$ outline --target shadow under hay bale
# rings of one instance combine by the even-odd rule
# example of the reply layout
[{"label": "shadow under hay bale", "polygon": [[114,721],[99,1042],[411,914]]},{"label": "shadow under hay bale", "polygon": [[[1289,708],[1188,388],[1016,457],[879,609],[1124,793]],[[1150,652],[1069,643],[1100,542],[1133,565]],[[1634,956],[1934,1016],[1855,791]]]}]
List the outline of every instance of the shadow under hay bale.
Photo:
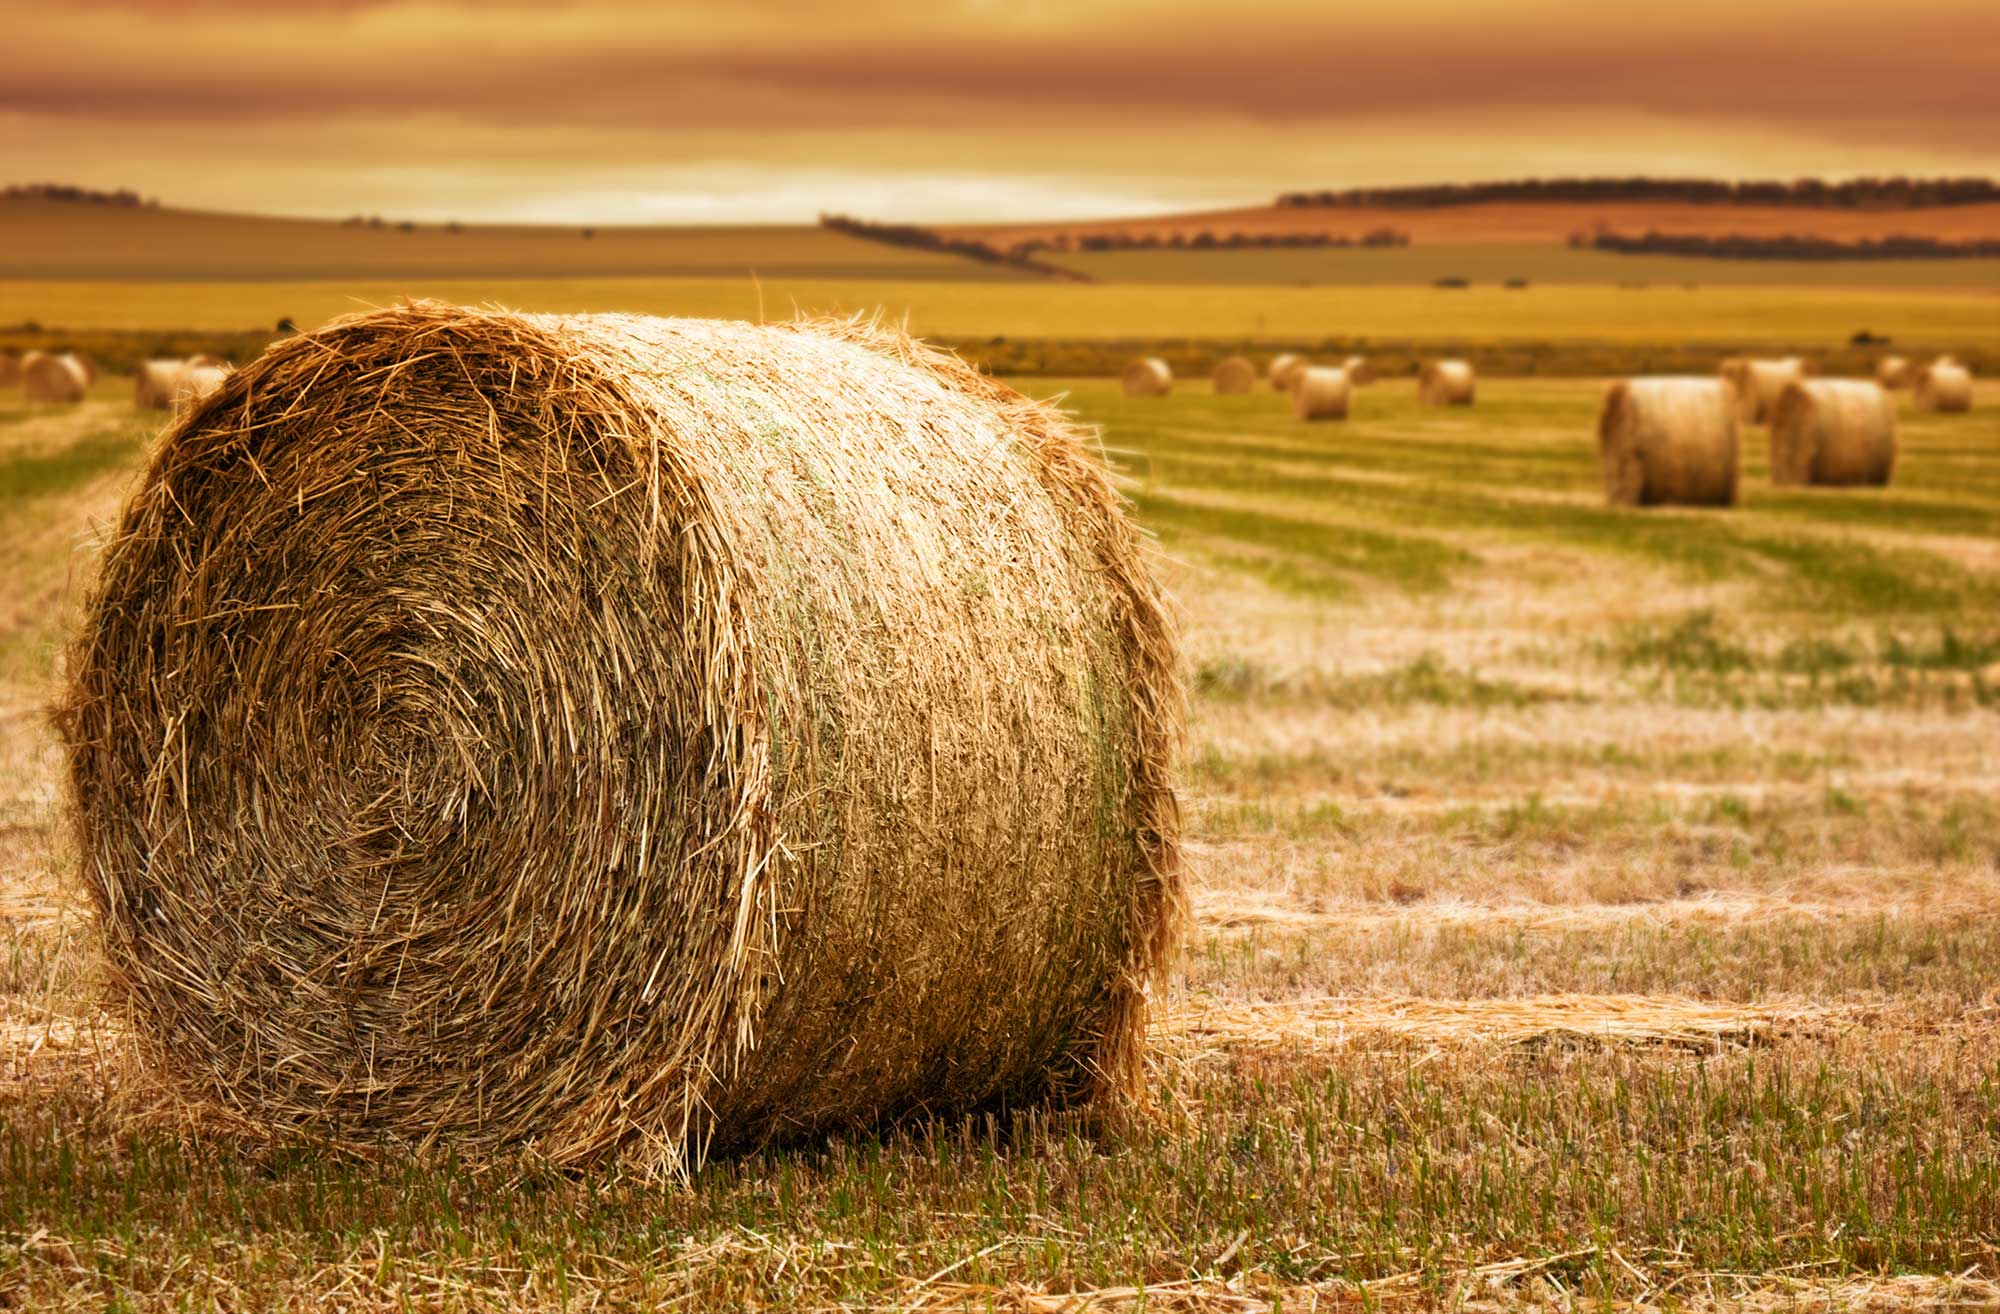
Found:
[{"label": "shadow under hay bale", "polygon": [[1773,485],[1880,486],[1889,484],[1897,454],[1896,401],[1877,383],[1851,380],[1800,380],[1789,385],[1779,397],[1771,418],[1770,467]]},{"label": "shadow under hay bale", "polygon": [[1172,370],[1164,360],[1154,357],[1144,357],[1133,360],[1126,366],[1121,376],[1122,390],[1127,397],[1157,397],[1169,395],[1173,381]]},{"label": "shadow under hay bale", "polygon": [[1633,506],[1672,505],[1729,506],[1737,500],[1739,469],[1738,435],[1728,385],[1720,379],[1667,377],[1619,381],[1607,390],[1599,415],[1597,436],[1607,498],[1611,504]]},{"label": "shadow under hay bale", "polygon": [[1239,356],[1231,356],[1219,362],[1212,373],[1213,390],[1219,394],[1239,394],[1251,392],[1256,385],[1257,377],[1254,365],[1246,358]]},{"label": "shadow under hay bale", "polygon": [[1167,773],[1182,718],[1173,631],[1133,529],[1097,460],[1062,416],[908,339],[849,322],[772,326],[631,316],[532,316],[421,304],[349,318],[277,344],[168,428],[102,559],[61,708],[79,851],[114,992],[154,1067],[211,1107],[357,1150],[442,1138],[472,1156],[519,1144],[560,1163],[622,1150],[670,1171],[723,1147],[1001,1100],[1123,1098],[1139,1090],[1147,997],[1185,922],[1176,803]]},{"label": "shadow under hay bale", "polygon": [[1419,403],[1430,406],[1468,406],[1474,404],[1476,392],[1475,375],[1471,365],[1462,359],[1427,362],[1421,369],[1418,382]]},{"label": "shadow under hay bale", "polygon": [[1294,416],[1301,421],[1345,420],[1348,416],[1351,392],[1350,382],[1345,372],[1336,368],[1308,366],[1294,372],[1291,389]]}]

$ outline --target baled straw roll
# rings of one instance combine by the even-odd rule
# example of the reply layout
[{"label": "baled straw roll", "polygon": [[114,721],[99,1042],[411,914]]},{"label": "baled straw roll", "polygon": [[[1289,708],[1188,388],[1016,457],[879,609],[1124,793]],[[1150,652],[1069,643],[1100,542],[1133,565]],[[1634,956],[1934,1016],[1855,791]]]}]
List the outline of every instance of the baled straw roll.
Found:
[{"label": "baled straw roll", "polygon": [[22,383],[25,399],[32,402],[73,403],[84,399],[90,382],[80,358],[72,354],[52,354],[33,352],[24,360]]},{"label": "baled straw roll", "polygon": [[1273,388],[1280,391],[1287,391],[1291,388],[1293,376],[1308,363],[1303,357],[1288,353],[1283,353],[1273,358],[1268,367],[1267,376]]},{"label": "baled straw roll", "polygon": [[1739,381],[1735,384],[1737,413],[1740,422],[1758,424],[1767,423],[1779,396],[1789,384],[1805,376],[1803,360],[1793,357],[1775,360],[1752,360],[1745,362]]},{"label": "baled straw roll", "polygon": [[167,429],[108,549],[74,649],[62,715],[82,865],[114,986],[153,1063],[191,1093],[260,1123],[355,1148],[443,1139],[474,1155],[521,1143],[559,1163],[624,1149],[671,1170],[720,1148],[897,1116],[1040,1098],[1115,1097],[1138,1088],[1145,1005],[1185,916],[1170,762],[1182,717],[1173,632],[1134,530],[1096,457],[1062,416],[908,339],[847,322],[778,326],[634,316],[529,316],[424,303],[347,318],[278,343]]},{"label": "baled straw roll", "polygon": [[135,371],[134,404],[141,409],[167,409],[171,407],[184,383],[189,367],[187,361],[165,358],[156,358],[140,361]]},{"label": "baled straw roll", "polygon": [[1350,382],[1344,370],[1329,367],[1307,366],[1295,372],[1292,380],[1291,393],[1295,417],[1302,421],[1340,420],[1348,417],[1351,389]]},{"label": "baled straw roll", "polygon": [[1377,379],[1377,374],[1373,365],[1365,356],[1351,355],[1342,363],[1341,369],[1347,374],[1350,386],[1363,386],[1373,384]]},{"label": "baled straw roll", "polygon": [[1230,356],[1218,363],[1212,374],[1213,390],[1219,394],[1238,394],[1253,391],[1258,377],[1254,365],[1247,359],[1241,356]]},{"label": "baled straw roll", "polygon": [[1947,357],[1924,368],[1918,373],[1913,391],[1913,402],[1919,411],[1943,413],[1962,413],[1971,410],[1973,398],[1972,376],[1968,368]]},{"label": "baled straw roll", "polygon": [[1737,497],[1739,458],[1737,429],[1729,385],[1720,378],[1656,377],[1618,381],[1607,390],[1599,415],[1597,437],[1608,502],[1617,505],[1733,505]]},{"label": "baled straw roll", "polygon": [[1772,411],[1770,443],[1771,482],[1781,485],[1806,484],[1838,486],[1885,485],[1890,482],[1897,451],[1895,400],[1877,383],[1852,380],[1799,380],[1787,386]]},{"label": "baled straw roll", "polygon": [[1878,362],[1875,374],[1876,382],[1885,389],[1898,389],[1908,386],[1910,381],[1910,366],[1907,358],[1897,355],[1883,356]]},{"label": "baled straw roll", "polygon": [[1440,360],[1427,363],[1422,367],[1419,378],[1419,400],[1421,404],[1436,406],[1459,405],[1472,405],[1475,399],[1476,384],[1474,372],[1470,363],[1462,360]]},{"label": "baled straw roll", "polygon": [[1171,390],[1173,379],[1172,371],[1165,361],[1155,357],[1143,357],[1134,360],[1125,367],[1122,376],[1122,387],[1125,395],[1135,397],[1154,397],[1167,395]]}]

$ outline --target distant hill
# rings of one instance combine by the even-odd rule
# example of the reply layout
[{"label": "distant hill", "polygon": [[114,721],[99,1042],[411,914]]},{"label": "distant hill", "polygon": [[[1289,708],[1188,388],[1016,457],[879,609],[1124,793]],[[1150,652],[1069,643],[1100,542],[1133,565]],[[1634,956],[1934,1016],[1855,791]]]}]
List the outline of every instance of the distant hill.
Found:
[{"label": "distant hill", "polygon": [[187,210],[150,205],[121,193],[90,194],[43,185],[0,196],[0,279],[147,281],[279,281],[426,278],[737,277],[970,281],[1033,278],[1031,271],[965,259],[949,252],[898,248],[818,226],[736,226],[578,227],[412,224],[277,218]]}]

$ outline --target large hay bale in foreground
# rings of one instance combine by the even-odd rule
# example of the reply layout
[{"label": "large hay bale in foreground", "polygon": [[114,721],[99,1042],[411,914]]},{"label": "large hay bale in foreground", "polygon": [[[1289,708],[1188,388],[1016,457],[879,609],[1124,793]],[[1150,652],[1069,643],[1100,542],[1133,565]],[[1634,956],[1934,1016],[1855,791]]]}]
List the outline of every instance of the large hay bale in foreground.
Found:
[{"label": "large hay bale in foreground", "polygon": [[1694,377],[1653,377],[1616,382],[1607,391],[1599,414],[1597,436],[1608,502],[1617,505],[1733,505],[1737,499],[1739,465],[1738,437],[1731,393],[1725,380]]},{"label": "large hay bale in foreground", "polygon": [[1145,1003],[1185,917],[1169,765],[1182,716],[1172,627],[1107,474],[1061,415],[910,341],[850,323],[784,326],[623,316],[531,316],[422,304],[350,318],[278,343],[167,430],[104,555],[62,707],[79,850],[113,984],[152,1061],[188,1091],[274,1129],[300,1129],[349,1148],[440,1137],[475,1155],[522,1143],[561,1163],[625,1148],[671,1167],[718,1147],[996,1101],[1117,1096],[1137,1088]]},{"label": "large hay bale in foreground", "polygon": [[1253,364],[1246,358],[1239,356],[1231,356],[1218,363],[1212,374],[1213,390],[1219,394],[1233,394],[1248,393],[1254,389],[1257,381],[1257,373]]},{"label": "large hay bale in foreground", "polygon": [[1947,357],[1922,368],[1917,374],[1913,390],[1913,403],[1919,411],[1945,413],[1969,412],[1973,402],[1972,375],[1968,368]]},{"label": "large hay bale in foreground", "polygon": [[1295,354],[1283,353],[1273,358],[1268,367],[1267,376],[1273,388],[1280,391],[1290,391],[1294,375],[1308,364],[1304,358]]},{"label": "large hay bale in foreground", "polygon": [[1758,424],[1767,423],[1779,397],[1788,385],[1805,377],[1805,363],[1798,357],[1771,360],[1750,360],[1743,363],[1742,370],[1732,383],[1739,422]]},{"label": "large hay bale in foreground", "polygon": [[1770,465],[1774,485],[1808,484],[1836,486],[1883,485],[1889,483],[1897,453],[1895,400],[1877,383],[1852,380],[1799,380],[1787,386],[1771,412]]},{"label": "large hay bale in foreground", "polygon": [[1462,360],[1440,360],[1425,363],[1420,372],[1418,389],[1420,404],[1436,406],[1457,405],[1472,405],[1475,399],[1475,376],[1471,364]]},{"label": "large hay bale in foreground", "polygon": [[1124,395],[1134,397],[1154,397],[1167,395],[1171,390],[1173,379],[1172,370],[1165,361],[1156,357],[1142,357],[1134,360],[1125,367],[1121,379]]},{"label": "large hay bale in foreground", "polygon": [[1351,386],[1364,386],[1374,384],[1377,379],[1377,373],[1373,365],[1366,357],[1358,355],[1350,355],[1343,362],[1340,368],[1345,372]]},{"label": "large hay bale in foreground", "polygon": [[22,383],[25,399],[32,402],[73,403],[83,400],[90,384],[83,362],[73,354],[30,353],[23,366]]},{"label": "large hay bale in foreground", "polygon": [[155,358],[140,361],[135,371],[134,390],[134,405],[141,409],[168,409],[173,405],[178,392],[183,386],[189,367],[186,361],[167,358]]},{"label": "large hay bale in foreground", "polygon": [[1295,417],[1302,421],[1315,421],[1347,419],[1352,387],[1345,371],[1336,368],[1309,366],[1295,372],[1292,379],[1291,392]]},{"label": "large hay bale in foreground", "polygon": [[1911,372],[1910,365],[1906,358],[1898,355],[1889,355],[1881,358],[1877,363],[1875,375],[1876,381],[1884,389],[1899,389],[1909,385]]}]

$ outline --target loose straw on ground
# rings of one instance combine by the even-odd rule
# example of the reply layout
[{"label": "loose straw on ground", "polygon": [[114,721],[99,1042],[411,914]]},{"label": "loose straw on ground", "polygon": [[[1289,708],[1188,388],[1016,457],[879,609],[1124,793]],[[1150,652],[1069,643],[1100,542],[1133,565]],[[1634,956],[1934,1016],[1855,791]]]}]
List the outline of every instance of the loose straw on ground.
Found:
[{"label": "loose straw on ground", "polygon": [[282,340],[169,426],[102,559],[61,708],[79,852],[115,999],[153,1068],[205,1106],[355,1150],[443,1139],[471,1157],[518,1144],[560,1163],[620,1150],[674,1172],[705,1151],[927,1111],[1044,1099],[1125,1099],[1139,1090],[1147,1003],[1186,919],[1170,762],[1182,721],[1174,635],[1136,533],[1091,448],[1062,416],[904,337],[851,322],[772,326],[631,316],[532,316],[417,303]]},{"label": "loose straw on ground", "polygon": [[1663,377],[1621,381],[1608,388],[1598,418],[1597,440],[1608,502],[1616,505],[1733,505],[1737,496],[1739,465],[1738,435],[1727,384],[1720,379]]}]

